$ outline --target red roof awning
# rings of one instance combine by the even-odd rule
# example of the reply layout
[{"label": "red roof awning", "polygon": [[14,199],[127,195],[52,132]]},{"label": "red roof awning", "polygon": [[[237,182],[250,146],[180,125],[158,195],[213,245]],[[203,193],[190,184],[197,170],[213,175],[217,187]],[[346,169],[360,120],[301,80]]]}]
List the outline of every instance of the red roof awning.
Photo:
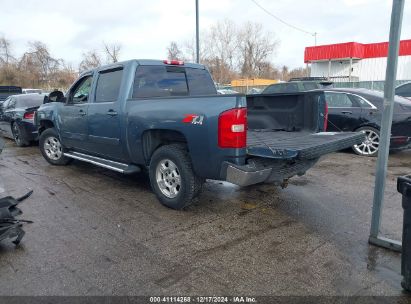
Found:
[{"label": "red roof awning", "polygon": [[[307,47],[305,48],[304,59],[305,63],[313,61],[326,60],[334,60],[352,58],[357,59],[370,58],[387,57],[388,51],[388,42],[364,44],[353,42],[347,42],[349,43],[344,43]],[[400,44],[399,56],[411,55],[411,40],[401,40]]]}]

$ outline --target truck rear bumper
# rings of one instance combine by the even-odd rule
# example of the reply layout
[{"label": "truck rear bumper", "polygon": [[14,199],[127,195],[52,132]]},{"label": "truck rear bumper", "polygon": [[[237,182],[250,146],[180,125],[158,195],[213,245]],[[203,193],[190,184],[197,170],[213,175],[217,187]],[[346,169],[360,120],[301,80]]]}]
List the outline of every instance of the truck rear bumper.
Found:
[{"label": "truck rear bumper", "polygon": [[302,175],[318,161],[318,159],[304,160],[282,161],[270,159],[258,158],[253,158],[248,160],[248,164],[241,166],[226,162],[224,167],[225,169],[225,181],[241,186],[247,186],[260,183],[270,183],[279,184],[291,177],[297,175]]}]

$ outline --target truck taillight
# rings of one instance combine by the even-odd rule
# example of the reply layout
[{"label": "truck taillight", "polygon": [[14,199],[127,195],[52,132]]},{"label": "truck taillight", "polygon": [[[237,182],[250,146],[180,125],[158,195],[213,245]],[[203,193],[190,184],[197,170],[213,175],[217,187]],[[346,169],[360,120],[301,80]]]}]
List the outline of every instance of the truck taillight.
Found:
[{"label": "truck taillight", "polygon": [[35,112],[26,112],[25,114],[24,112],[23,118],[29,120],[33,120],[34,118]]},{"label": "truck taillight", "polygon": [[322,131],[326,132],[327,131],[328,123],[328,104],[329,103],[325,102],[325,106],[324,121],[324,130]]},{"label": "truck taillight", "polygon": [[218,122],[218,146],[221,148],[246,148],[247,122],[247,108],[234,108],[226,111],[220,114]]}]

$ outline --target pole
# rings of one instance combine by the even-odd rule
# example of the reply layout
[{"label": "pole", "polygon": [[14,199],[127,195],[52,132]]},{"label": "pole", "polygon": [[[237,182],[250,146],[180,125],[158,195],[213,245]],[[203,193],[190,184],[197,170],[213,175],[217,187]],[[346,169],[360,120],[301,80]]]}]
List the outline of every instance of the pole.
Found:
[{"label": "pole", "polygon": [[376,167],[376,173],[372,214],[369,242],[376,245],[396,250],[400,250],[401,246],[400,242],[387,239],[379,236],[379,232],[381,221],[381,215],[384,198],[385,185],[389,152],[391,128],[394,103],[394,87],[396,76],[398,59],[401,28],[404,4],[404,0],[393,0],[391,19],[389,41],[389,46],[385,81],[384,92],[383,110],[378,157]]},{"label": "pole", "polygon": [[200,62],[199,39],[199,0],[196,0],[196,63],[198,63]]},{"label": "pole", "polygon": [[350,57],[349,66],[349,82],[351,82],[352,68],[352,64],[353,62],[352,57]]},{"label": "pole", "polygon": [[331,59],[329,59],[328,64],[328,80],[330,80],[331,72]]}]

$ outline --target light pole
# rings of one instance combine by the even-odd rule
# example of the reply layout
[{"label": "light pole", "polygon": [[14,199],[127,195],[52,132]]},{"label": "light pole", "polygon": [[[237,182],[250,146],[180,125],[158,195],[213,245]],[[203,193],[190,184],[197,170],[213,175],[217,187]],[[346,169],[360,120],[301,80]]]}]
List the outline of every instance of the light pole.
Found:
[{"label": "light pole", "polygon": [[200,62],[199,39],[199,0],[194,1],[196,2],[196,63],[198,63]]},{"label": "light pole", "polygon": [[383,111],[381,129],[380,140],[377,163],[372,214],[371,226],[369,242],[379,246],[392,249],[397,251],[401,251],[401,242],[393,240],[380,236],[380,228],[382,208],[384,199],[385,182],[387,171],[387,165],[389,153],[391,127],[393,114],[395,89],[394,84],[396,78],[402,19],[405,0],[393,0],[391,19],[387,64],[384,91]]}]

